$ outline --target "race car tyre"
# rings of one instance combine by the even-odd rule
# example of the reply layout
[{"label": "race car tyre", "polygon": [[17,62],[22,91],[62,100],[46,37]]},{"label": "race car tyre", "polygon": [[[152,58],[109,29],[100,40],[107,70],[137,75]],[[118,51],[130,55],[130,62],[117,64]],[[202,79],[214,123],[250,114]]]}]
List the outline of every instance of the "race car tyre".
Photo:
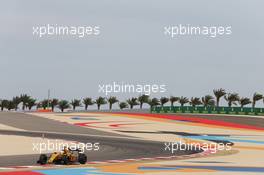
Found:
[{"label": "race car tyre", "polygon": [[38,161],[36,162],[42,165],[46,164],[47,163],[47,159],[48,159],[47,155],[43,154],[41,154]]},{"label": "race car tyre", "polygon": [[79,156],[78,160],[80,164],[85,164],[87,161],[87,156],[84,154],[79,154]]},{"label": "race car tyre", "polygon": [[70,162],[70,161],[67,155],[63,155],[62,158],[62,162],[64,165],[68,165]]}]

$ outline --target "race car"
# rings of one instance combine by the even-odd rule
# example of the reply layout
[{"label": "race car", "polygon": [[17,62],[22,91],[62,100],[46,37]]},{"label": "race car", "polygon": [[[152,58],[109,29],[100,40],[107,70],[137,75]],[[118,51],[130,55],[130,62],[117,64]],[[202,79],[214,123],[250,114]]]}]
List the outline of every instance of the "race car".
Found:
[{"label": "race car", "polygon": [[75,164],[79,162],[81,164],[85,164],[87,161],[87,156],[78,149],[74,150],[70,149],[66,147],[65,147],[62,152],[55,152],[53,153],[49,156],[45,154],[41,154],[37,163],[42,165],[49,164],[60,164],[64,165]]}]

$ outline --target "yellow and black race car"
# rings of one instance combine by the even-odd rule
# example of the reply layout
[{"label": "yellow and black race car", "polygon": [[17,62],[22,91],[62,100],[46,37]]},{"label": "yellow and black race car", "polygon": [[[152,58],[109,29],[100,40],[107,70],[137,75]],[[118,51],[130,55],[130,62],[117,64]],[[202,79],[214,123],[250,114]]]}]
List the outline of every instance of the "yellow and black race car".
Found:
[{"label": "yellow and black race car", "polygon": [[81,164],[85,164],[87,161],[87,156],[80,151],[79,149],[73,150],[70,149],[65,147],[62,152],[55,152],[53,153],[49,156],[45,154],[41,154],[37,163],[42,165],[47,164],[61,164],[65,165],[74,164],[79,162]]}]

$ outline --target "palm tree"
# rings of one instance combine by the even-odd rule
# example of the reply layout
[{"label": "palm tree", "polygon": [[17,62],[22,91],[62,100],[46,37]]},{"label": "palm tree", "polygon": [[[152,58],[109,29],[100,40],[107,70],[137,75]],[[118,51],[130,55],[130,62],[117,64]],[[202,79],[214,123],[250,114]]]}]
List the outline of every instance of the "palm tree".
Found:
[{"label": "palm tree", "polygon": [[7,108],[9,101],[4,99],[5,100],[0,100],[0,104],[1,110],[2,111],[5,109],[3,108]]},{"label": "palm tree", "polygon": [[41,102],[38,102],[36,106],[37,109],[41,108],[42,106]]},{"label": "palm tree", "polygon": [[12,100],[15,107],[16,112],[18,108],[19,103],[20,105],[21,100],[19,96],[16,96],[15,98],[14,96]]},{"label": "palm tree", "polygon": [[169,103],[169,98],[165,97],[161,97],[160,100],[161,105],[163,108],[164,104],[166,104],[168,101]]},{"label": "palm tree", "polygon": [[174,105],[174,103],[178,101],[179,99],[179,97],[171,96],[169,100],[170,100],[172,108]]},{"label": "palm tree", "polygon": [[262,99],[263,97],[263,95],[258,93],[254,93],[252,103],[252,108],[255,108],[256,102]]},{"label": "palm tree", "polygon": [[97,105],[98,110],[100,110],[101,105],[107,104],[107,103],[106,99],[102,97],[98,97],[95,102]]},{"label": "palm tree", "polygon": [[139,105],[138,100],[137,102],[137,98],[130,98],[132,99],[128,99],[127,101],[128,105],[129,103],[130,109],[133,109],[134,106]]},{"label": "palm tree", "polygon": [[30,98],[31,97],[26,94],[21,94],[20,99],[22,103],[22,110],[25,110],[26,106],[26,105],[28,102]]},{"label": "palm tree", "polygon": [[64,110],[70,108],[70,105],[68,101],[66,100],[62,100],[58,102],[58,108],[62,111],[60,112],[64,112]]},{"label": "palm tree", "polygon": [[15,108],[15,105],[13,101],[12,100],[8,100],[6,106],[6,107],[9,111]]},{"label": "palm tree", "polygon": [[113,96],[112,96],[107,99],[107,100],[109,104],[109,110],[112,110],[112,106],[113,104],[118,102],[117,98]]},{"label": "palm tree", "polygon": [[239,95],[236,93],[230,93],[226,95],[224,96],[226,97],[224,97],[227,102],[228,102],[228,106],[230,107],[233,105],[231,104],[237,105],[237,103],[235,102],[239,101]]},{"label": "palm tree", "polygon": [[187,97],[185,97],[181,96],[179,99],[179,104],[180,102],[181,106],[185,106],[183,105],[189,102],[189,101]]},{"label": "palm tree", "polygon": [[209,95],[205,95],[207,96],[202,97],[202,102],[204,106],[204,107],[213,106],[215,105],[215,101],[213,96]]},{"label": "palm tree", "polygon": [[51,102],[47,99],[44,99],[44,100],[39,103],[41,103],[41,107],[45,110],[46,110],[50,103]]},{"label": "palm tree", "polygon": [[119,106],[122,111],[124,108],[128,108],[128,104],[125,102],[121,102],[120,104],[119,102]]},{"label": "palm tree", "polygon": [[59,101],[59,100],[55,98],[51,100],[50,99],[50,103],[52,111],[54,111],[55,106],[57,106]]},{"label": "palm tree", "polygon": [[81,106],[81,100],[75,99],[73,99],[70,104],[71,104],[71,105],[74,111],[76,108],[77,107]]},{"label": "palm tree", "polygon": [[31,98],[28,100],[27,106],[29,110],[31,110],[33,106],[37,105],[36,102],[38,100]]},{"label": "palm tree", "polygon": [[220,99],[222,97],[226,95],[226,93],[224,89],[220,88],[221,89],[214,89],[213,91],[216,98],[216,106],[219,107]]},{"label": "palm tree", "polygon": [[160,103],[159,99],[155,98],[153,98],[149,100],[148,104],[149,104],[151,108],[156,106],[160,105]]},{"label": "palm tree", "polygon": [[196,97],[192,97],[189,103],[191,104],[189,105],[192,105],[194,107],[198,105],[199,105],[203,104],[200,99],[201,98]]},{"label": "palm tree", "polygon": [[249,104],[252,103],[250,99],[251,98],[243,97],[239,99],[239,103],[241,106],[242,109],[244,106]]},{"label": "palm tree", "polygon": [[83,103],[85,107],[85,110],[87,110],[89,105],[93,105],[94,103],[92,100],[92,98],[87,98],[89,97],[83,99]]},{"label": "palm tree", "polygon": [[140,96],[139,95],[138,100],[140,105],[140,109],[142,109],[144,103],[148,103],[149,99],[149,95],[146,95],[144,94]]}]

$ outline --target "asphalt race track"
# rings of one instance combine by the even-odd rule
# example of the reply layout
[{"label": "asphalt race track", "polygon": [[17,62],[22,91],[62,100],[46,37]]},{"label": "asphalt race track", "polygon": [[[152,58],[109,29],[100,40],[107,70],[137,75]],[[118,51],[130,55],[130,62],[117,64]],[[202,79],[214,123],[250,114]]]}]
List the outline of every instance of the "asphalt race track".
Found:
[{"label": "asphalt race track", "polygon": [[8,112],[0,112],[0,123],[6,125],[25,130],[30,131],[41,131],[66,133],[87,134],[95,135],[112,136],[120,136],[120,135],[104,132],[92,129],[79,127],[56,121],[34,116],[29,114],[20,113]]},{"label": "asphalt race track", "polygon": [[[124,137],[120,135],[99,131],[92,129],[80,127],[48,119],[22,113],[14,113],[0,112],[0,123],[6,125],[22,129],[27,131],[22,131],[0,130],[0,135],[14,135],[36,137],[41,137],[45,134],[45,138],[56,139],[60,139],[67,140],[76,141],[84,143],[95,142],[100,142],[100,151],[90,151],[86,153],[88,157],[88,161],[94,161],[115,160],[125,159],[146,157],[167,156],[171,156],[170,152],[164,152],[164,143],[161,142],[147,141],[134,138]],[[39,155],[34,155],[5,156],[0,156],[0,166],[12,166],[35,165]],[[182,151],[178,151],[172,155],[183,155],[195,153],[192,151]]]}]

